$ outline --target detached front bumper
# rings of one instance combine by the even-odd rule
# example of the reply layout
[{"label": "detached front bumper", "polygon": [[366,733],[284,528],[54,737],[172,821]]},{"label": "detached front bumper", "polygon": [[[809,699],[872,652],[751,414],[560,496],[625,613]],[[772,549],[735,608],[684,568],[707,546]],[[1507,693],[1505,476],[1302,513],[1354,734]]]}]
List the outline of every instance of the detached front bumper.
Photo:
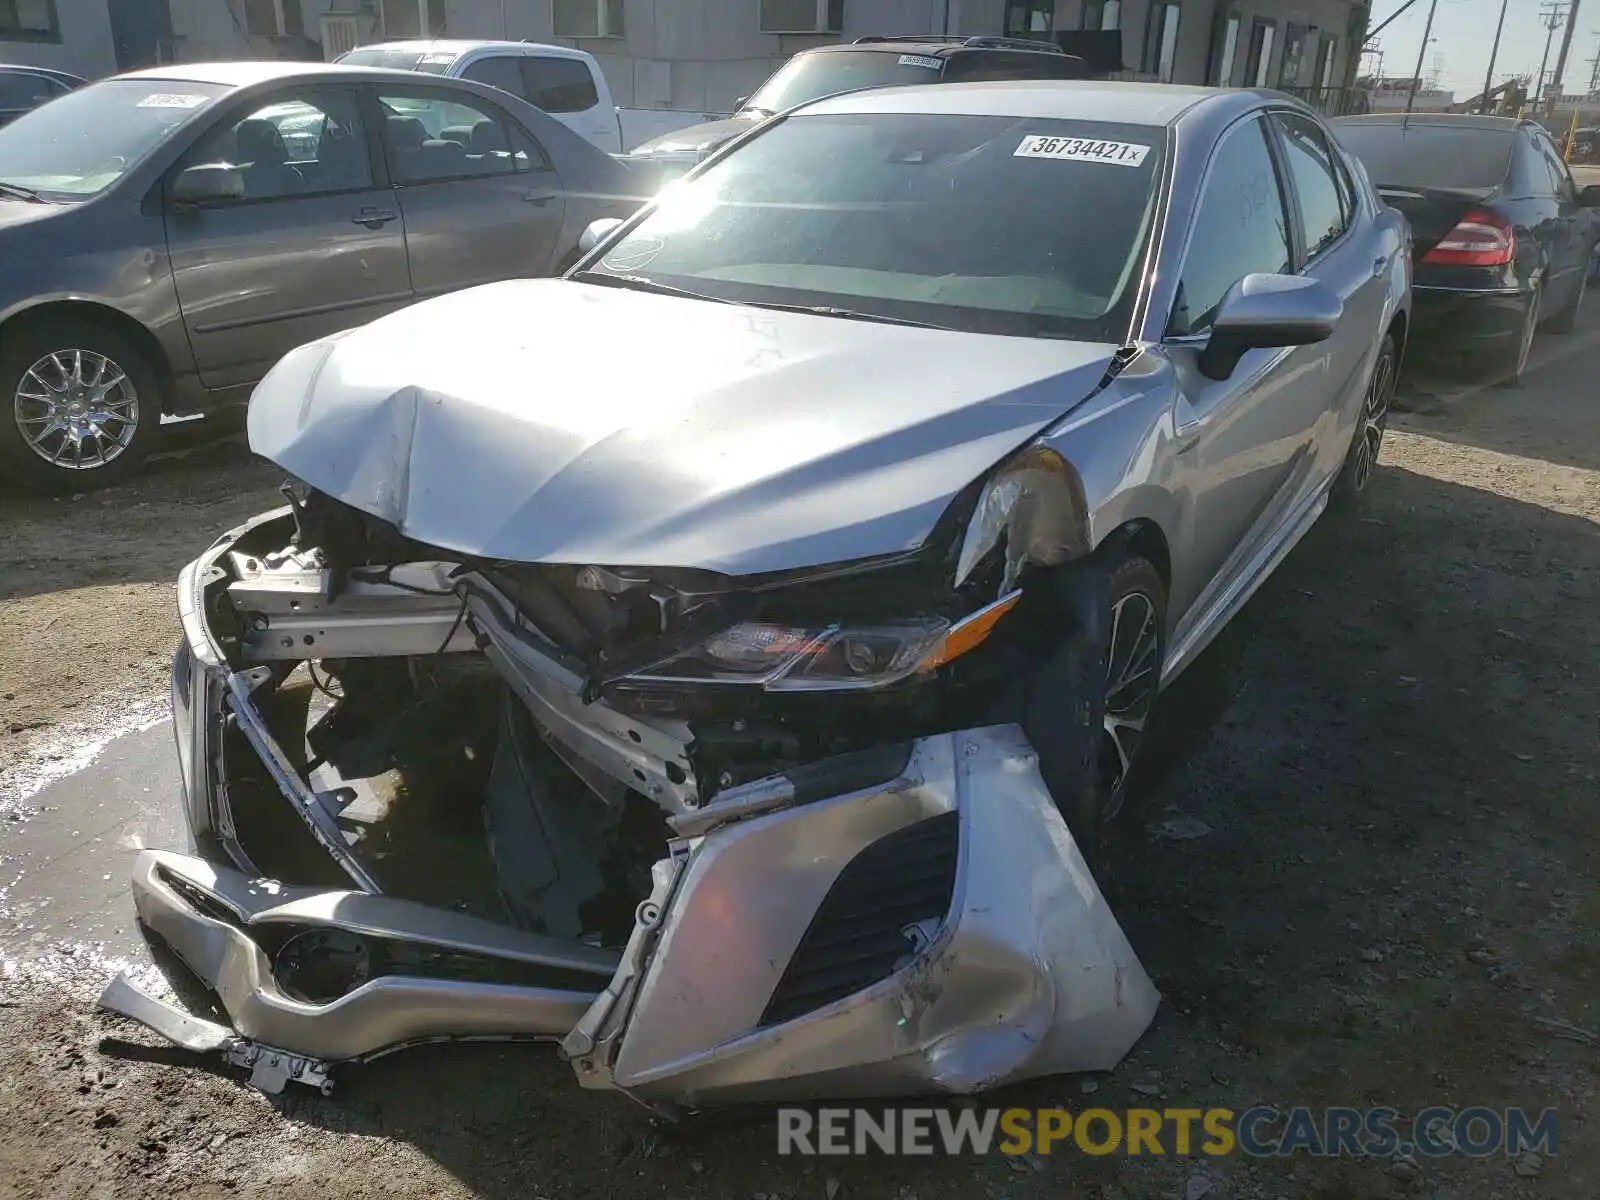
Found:
[{"label": "detached front bumper", "polygon": [[[491,1038],[560,1040],[583,1085],[617,1089],[662,1110],[744,1101],[981,1091],[1036,1075],[1113,1068],[1152,1021],[1159,997],[1117,924],[1038,774],[1036,758],[1018,728],[1001,726],[922,738],[894,779],[839,795],[808,800],[805,783],[778,777],[727,792],[694,821],[727,821],[674,842],[655,870],[655,891],[639,908],[634,937],[619,957],[542,939],[454,912],[361,893],[288,888],[195,858],[148,851],[139,860],[134,886],[140,917],[218,997],[231,1025],[191,1048],[221,1049],[237,1062],[272,1064],[257,1083],[325,1082],[338,1063],[364,1061],[418,1041]],[[170,1036],[194,1021],[117,979],[101,1002]],[[432,960],[452,963],[452,978],[424,973]]]},{"label": "detached front bumper", "polygon": [[[221,538],[179,581],[185,642],[175,657],[172,699],[185,802],[198,856],[145,851],[132,883],[140,919],[216,996],[226,1024],[200,1019],[138,990],[126,976],[113,981],[100,1001],[194,1051],[222,1053],[268,1091],[293,1081],[330,1089],[333,1070],[424,1041],[496,1039],[557,1040],[583,1086],[616,1089],[662,1111],[748,1101],[977,1092],[1038,1075],[1114,1068],[1151,1022],[1160,999],[1097,887],[1041,776],[1035,751],[1014,724],[943,732],[774,774],[691,803],[682,771],[636,779],[670,815],[665,846],[620,952],[529,933],[453,909],[385,895],[340,817],[340,796],[316,789],[274,736],[252,696],[273,678],[277,641],[311,638],[332,658],[372,635],[368,618],[337,625],[308,599],[264,630],[238,632],[256,665],[235,671],[206,621],[205,589],[223,578],[222,558],[274,512]],[[486,655],[559,751],[614,774],[657,743],[669,751],[672,729],[571,702],[556,663],[500,660],[491,646]],[[244,753],[349,881],[337,889],[263,880],[258,843],[241,838],[234,805],[239,759]],[[482,646],[460,627],[459,602],[417,600],[400,613],[382,613],[384,646],[406,655]]]}]

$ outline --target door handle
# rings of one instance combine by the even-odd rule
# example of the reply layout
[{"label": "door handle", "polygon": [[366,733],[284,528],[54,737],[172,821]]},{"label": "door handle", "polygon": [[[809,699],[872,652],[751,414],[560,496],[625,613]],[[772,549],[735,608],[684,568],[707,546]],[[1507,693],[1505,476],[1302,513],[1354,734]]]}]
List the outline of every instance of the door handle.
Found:
[{"label": "door handle", "polygon": [[393,211],[370,207],[362,209],[359,213],[352,217],[352,222],[373,229],[377,229],[389,222],[398,219],[399,214]]},{"label": "door handle", "polygon": [[1381,276],[1390,263],[1390,256],[1379,256],[1374,260],[1373,269],[1373,273],[1374,277]]},{"label": "door handle", "polygon": [[524,201],[537,206],[543,206],[556,197],[554,193],[546,192],[528,191],[521,196]]}]

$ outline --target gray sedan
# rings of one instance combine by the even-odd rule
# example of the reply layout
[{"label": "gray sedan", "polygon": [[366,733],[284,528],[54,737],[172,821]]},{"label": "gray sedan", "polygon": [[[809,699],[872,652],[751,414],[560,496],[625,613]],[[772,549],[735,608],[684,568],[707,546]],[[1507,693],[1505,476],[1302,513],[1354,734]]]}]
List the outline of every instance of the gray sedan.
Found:
[{"label": "gray sedan", "polygon": [[[103,1001],[190,1045],[256,1064],[258,1082],[328,1085],[335,1065],[433,1037],[558,1037],[580,1080],[664,1107],[926,1090],[977,1091],[1042,1073],[1111,1069],[1148,1024],[1159,1000],[1091,879],[1140,788],[1160,688],[1184,669],[1332,502],[1354,502],[1371,481],[1410,314],[1407,230],[1310,109],[1281,94],[1106,83],[1009,82],[875,90],[827,99],[773,119],[672,186],[561,279],[513,281],[457,293],[291,351],[260,383],[249,406],[250,445],[301,481],[292,506],[265,513],[207,546],[178,582],[184,632],[171,695],[195,857],[146,852],[133,881],[139,914],[223,997],[231,1026],[203,1030],[118,980]],[[313,885],[299,847],[313,845],[341,889]],[[442,947],[483,968],[427,976]]]},{"label": "gray sedan", "polygon": [[599,215],[631,213],[642,190],[627,169],[542,112],[500,91],[467,82],[320,64],[251,62],[164,67],[125,75],[72,92],[0,130],[0,474],[46,490],[78,490],[122,478],[145,456],[162,413],[199,412],[246,399],[249,387],[284,353],[301,343],[372,319],[423,297],[500,279],[551,274],[571,263],[580,231]]}]

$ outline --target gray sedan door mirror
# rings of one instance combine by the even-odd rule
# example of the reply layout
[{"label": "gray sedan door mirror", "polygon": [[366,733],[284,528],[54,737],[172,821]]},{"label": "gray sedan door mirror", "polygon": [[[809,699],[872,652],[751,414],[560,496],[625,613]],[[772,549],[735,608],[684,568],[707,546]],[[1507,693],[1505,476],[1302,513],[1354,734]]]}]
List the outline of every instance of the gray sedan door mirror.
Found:
[{"label": "gray sedan door mirror", "polygon": [[242,174],[237,168],[227,164],[204,164],[185,169],[174,178],[169,188],[169,198],[176,203],[191,205],[241,200],[245,195],[245,186]]},{"label": "gray sedan door mirror", "polygon": [[585,255],[605,240],[624,222],[619,218],[601,218],[591,222],[580,235],[578,246],[579,251]]},{"label": "gray sedan door mirror", "polygon": [[1199,370],[1208,378],[1219,381],[1229,378],[1246,351],[1257,348],[1277,348],[1313,344],[1331,337],[1342,315],[1342,301],[1329,287],[1317,280],[1300,276],[1257,273],[1243,277],[1226,293],[1213,322],[1209,340],[1199,356]]}]

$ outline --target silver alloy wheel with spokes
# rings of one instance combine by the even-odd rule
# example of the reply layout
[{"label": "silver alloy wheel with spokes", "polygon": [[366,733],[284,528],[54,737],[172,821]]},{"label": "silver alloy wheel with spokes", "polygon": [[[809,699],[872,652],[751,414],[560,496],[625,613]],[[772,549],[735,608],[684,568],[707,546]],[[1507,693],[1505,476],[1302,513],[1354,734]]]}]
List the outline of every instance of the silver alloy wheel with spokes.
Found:
[{"label": "silver alloy wheel with spokes", "polygon": [[1152,599],[1141,592],[1132,592],[1118,599],[1112,607],[1111,632],[1107,657],[1107,686],[1103,719],[1105,736],[1102,763],[1107,775],[1108,795],[1103,819],[1112,819],[1123,806],[1127,779],[1139,742],[1147,730],[1159,685],[1160,635],[1158,611]]},{"label": "silver alloy wheel with spokes", "polygon": [[24,372],[14,395],[13,418],[26,446],[52,467],[70,470],[92,470],[104,467],[127,451],[137,433],[139,420],[139,394],[124,368],[112,359],[95,351],[74,348],[54,351],[39,358]]},{"label": "silver alloy wheel with spokes", "polygon": [[1353,459],[1350,465],[1351,476],[1350,485],[1355,492],[1363,491],[1370,480],[1380,452],[1395,384],[1394,359],[1386,347],[1381,349],[1364,399]]}]

